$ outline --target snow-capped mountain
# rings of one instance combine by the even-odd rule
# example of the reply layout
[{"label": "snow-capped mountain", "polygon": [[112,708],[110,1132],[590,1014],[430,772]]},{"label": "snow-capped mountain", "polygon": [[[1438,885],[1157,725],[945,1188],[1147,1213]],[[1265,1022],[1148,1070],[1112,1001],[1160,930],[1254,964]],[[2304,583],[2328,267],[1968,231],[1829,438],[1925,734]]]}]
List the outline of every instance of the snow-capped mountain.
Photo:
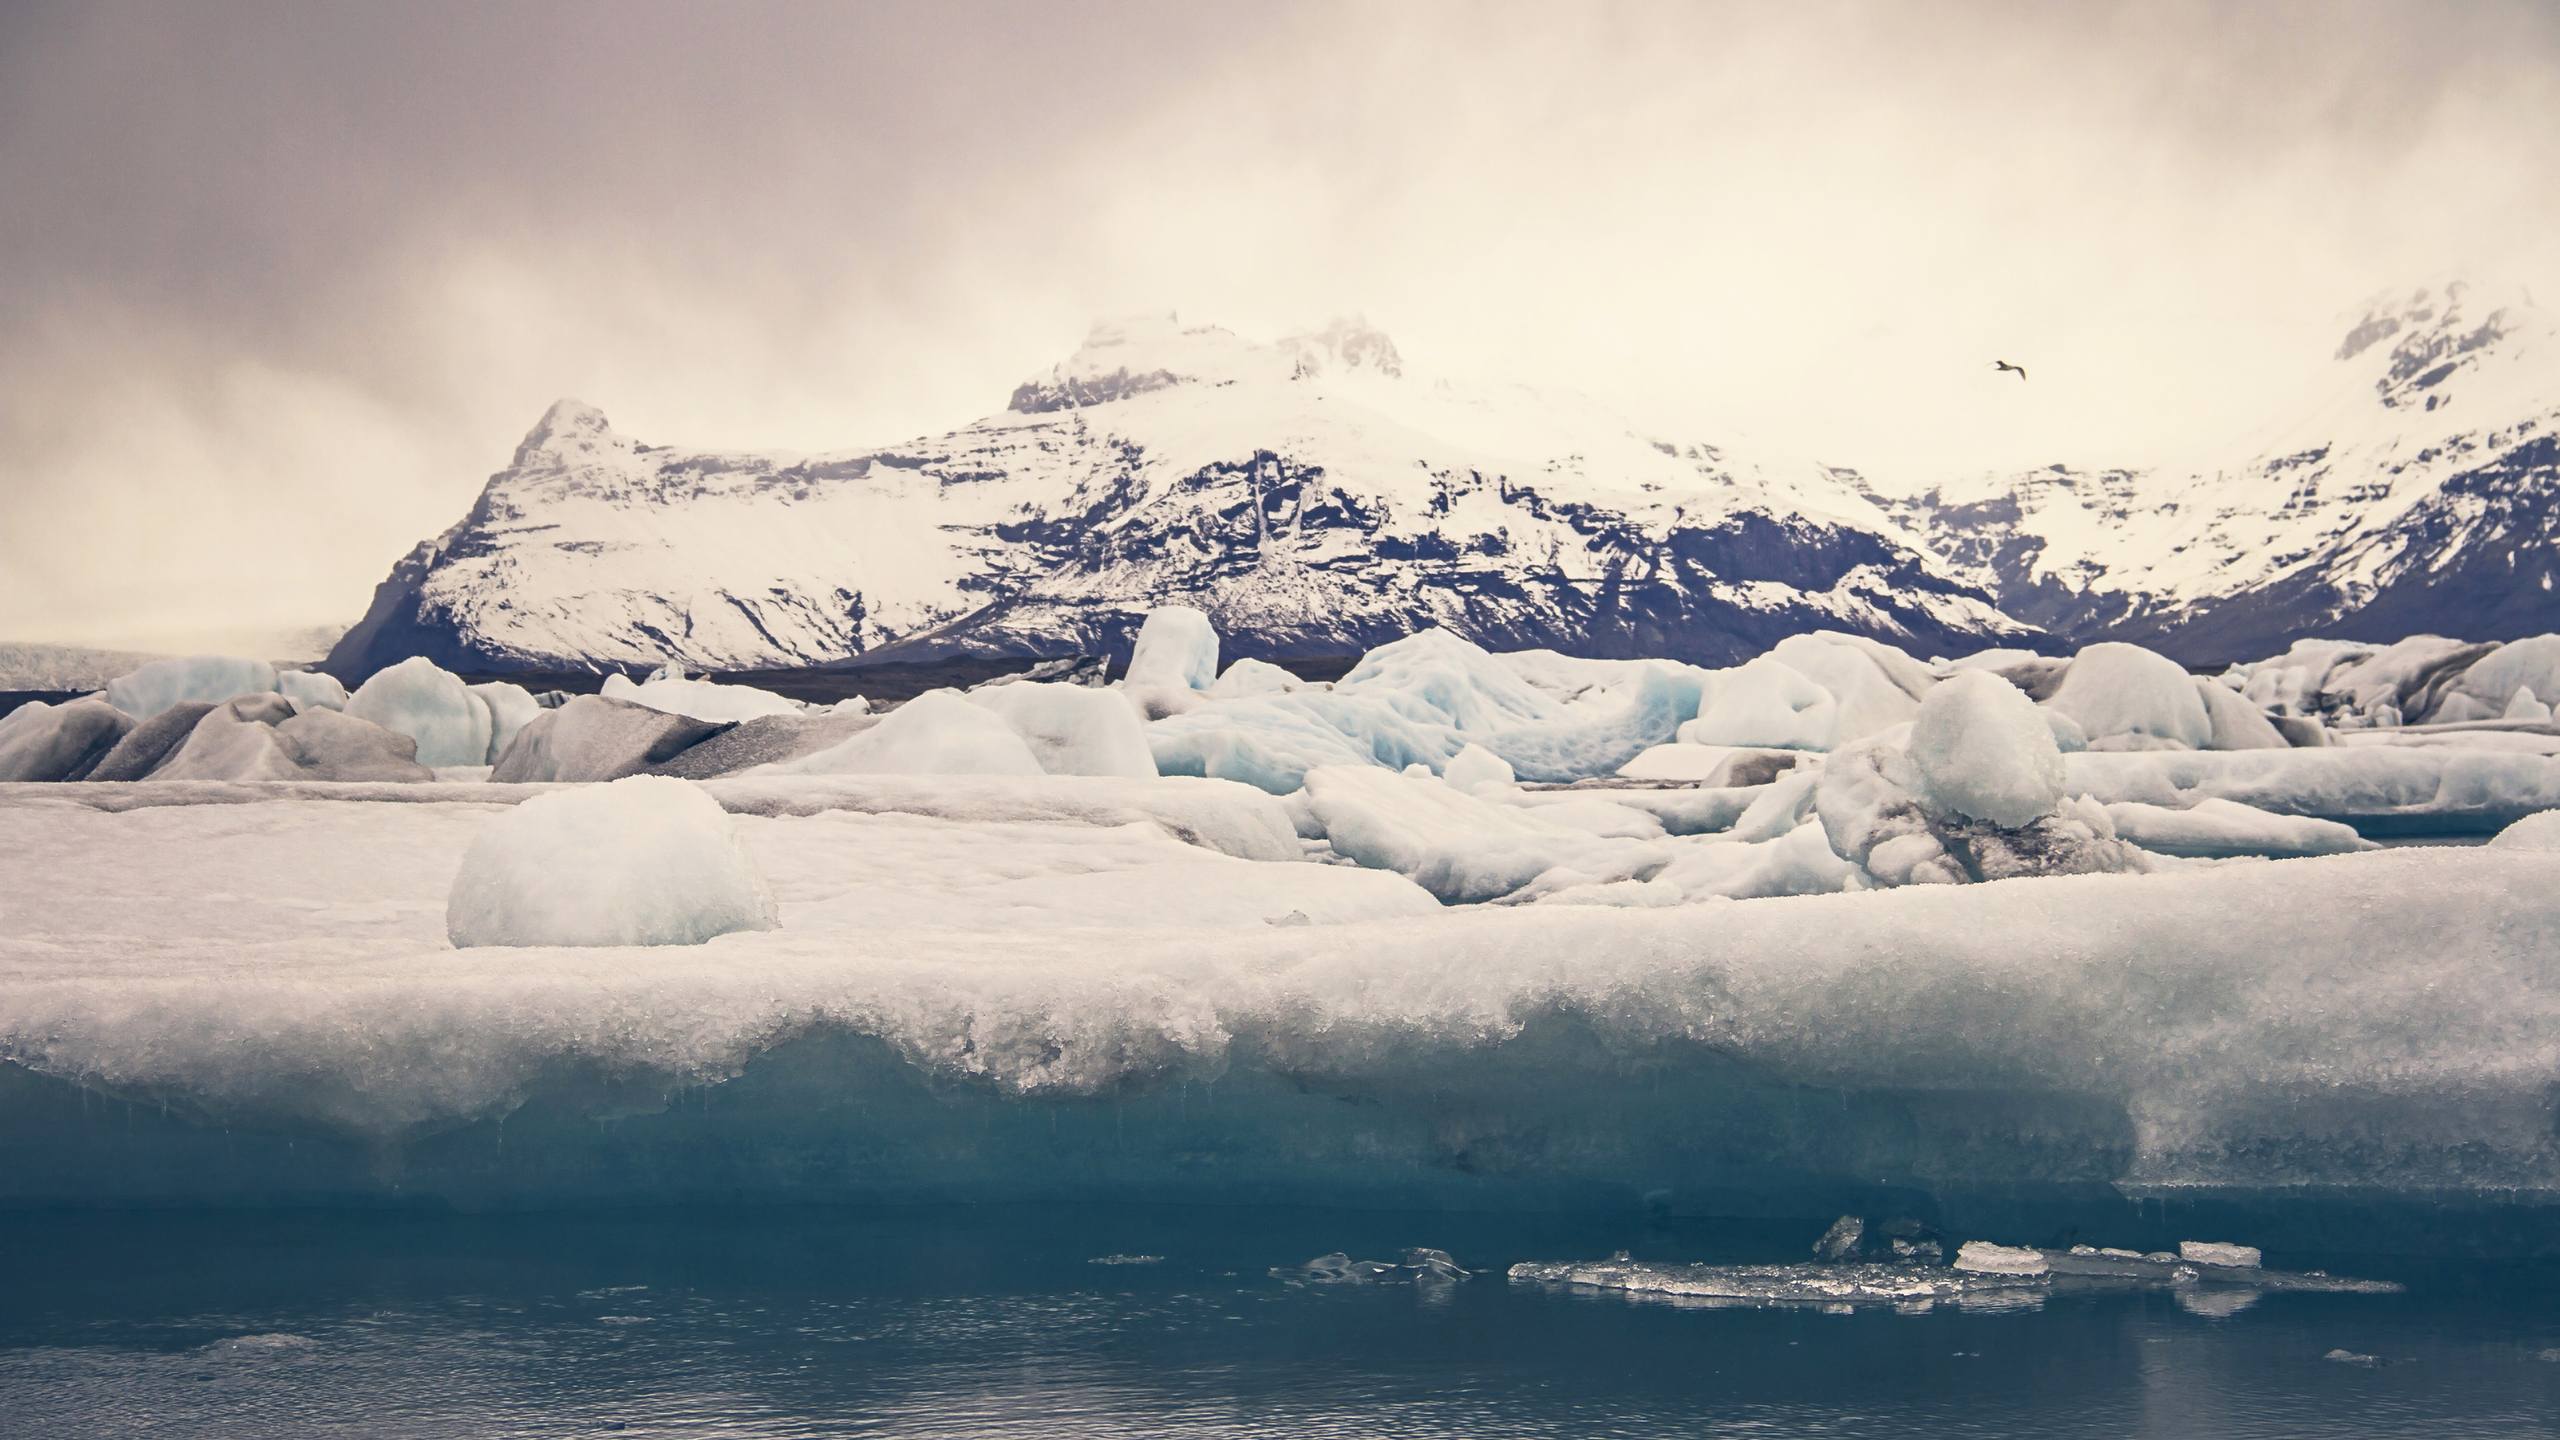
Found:
[{"label": "snow-capped mountain", "polygon": [[2320,401],[2222,464],[2152,470],[2054,468],[1942,487],[1896,507],[1941,555],[1997,596],[2008,613],[2073,640],[2129,638],[2197,663],[2271,654],[2302,634],[2339,634],[2383,642],[2429,631],[2481,639],[2511,638],[2560,626],[2560,321],[2521,293],[2500,295],[2457,282],[2379,297],[2353,314],[2325,367]]},{"label": "snow-capped mountain", "polygon": [[681,662],[716,669],[804,666],[864,657],[1094,653],[1117,644],[1149,606],[1174,599],[1208,609],[1237,655],[1350,654],[1432,623],[1492,645],[1733,662],[1807,628],[1852,630],[1930,653],[2034,638],[1984,591],[1930,554],[1846,472],[1652,439],[1586,399],[1523,388],[1472,388],[1409,377],[1388,337],[1353,320],[1267,345],[1153,316],[1099,325],[1076,354],[1014,390],[1008,409],[957,431],[886,448],[812,456],[675,450],[620,435],[593,406],[555,404],[459,523],[403,559],[329,661],[348,680],[412,653],[473,672]]}]

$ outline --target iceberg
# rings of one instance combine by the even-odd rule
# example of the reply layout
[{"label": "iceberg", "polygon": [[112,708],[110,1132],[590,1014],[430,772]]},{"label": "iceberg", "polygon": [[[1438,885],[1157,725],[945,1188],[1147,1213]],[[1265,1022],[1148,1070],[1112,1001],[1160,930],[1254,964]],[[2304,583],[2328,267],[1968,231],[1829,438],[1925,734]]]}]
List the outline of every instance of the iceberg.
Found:
[{"label": "iceberg", "polygon": [[489,780],[499,783],[590,782],[617,780],[671,760],[691,747],[730,728],[725,724],[696,720],[600,695],[578,696],[528,722],[495,761]]},{"label": "iceberg", "polygon": [[445,912],[448,938],[455,947],[588,947],[697,945],[739,931],[771,930],[778,923],[775,902],[763,878],[739,844],[730,817],[713,798],[686,780],[635,775],[598,786],[536,796],[489,821],[472,840],[452,885]]},{"label": "iceberg", "polygon": [[806,710],[798,701],[754,687],[685,677],[680,673],[660,672],[637,684],[618,674],[607,677],[600,693],[609,697],[700,720],[733,723],[775,715],[798,715]]},{"label": "iceberg", "polygon": [[455,676],[421,657],[414,657],[381,670],[365,681],[346,701],[343,713],[407,736],[417,743],[417,762],[430,768],[491,764],[492,712],[489,703]]},{"label": "iceberg", "polygon": [[2260,857],[2281,858],[2344,853],[2378,848],[2349,825],[2331,820],[2277,814],[2229,800],[2206,798],[2182,809],[2120,801],[2104,808],[2117,836],[2154,853],[2195,858]]},{"label": "iceberg", "polygon": [[1219,637],[1208,615],[1192,606],[1160,606],[1149,611],[1135,640],[1124,684],[1134,690],[1148,689],[1202,691],[1211,688],[1218,678]]},{"label": "iceberg", "polygon": [[103,762],[134,727],[132,718],[100,697],[89,696],[56,705],[38,701],[22,705],[0,717],[0,782],[57,782],[82,780]]},{"label": "iceberg", "polygon": [[2106,641],[2078,651],[2048,704],[2077,725],[2093,750],[2169,748],[2195,750],[2209,747],[2213,738],[2213,722],[2194,680],[2174,661],[2135,645]]},{"label": "iceberg", "polygon": [[321,709],[342,710],[349,697],[343,685],[334,677],[320,672],[300,670],[286,670],[278,673],[276,689],[299,710]]},{"label": "iceberg", "polygon": [[508,682],[499,681],[476,684],[467,687],[480,699],[490,714],[492,727],[486,763],[494,765],[524,728],[544,713],[544,707],[532,694],[520,686]]},{"label": "iceberg", "polygon": [[147,720],[175,704],[192,701],[219,703],[242,695],[276,691],[279,680],[275,667],[266,661],[222,656],[195,656],[154,660],[110,681],[104,693],[109,704],[138,721]]},{"label": "iceberg", "polygon": [[[804,774],[973,774],[1035,776],[1045,773],[1033,750],[1002,716],[954,690],[939,690],[923,694],[889,712],[882,720],[823,750],[778,764],[775,769]],[[1105,703],[1120,704],[1116,697],[1101,696]],[[1017,684],[992,693],[1023,689]]]},{"label": "iceberg", "polygon": [[1907,743],[1920,801],[1933,809],[2009,827],[2020,827],[2055,810],[2064,797],[2065,774],[2060,750],[2040,710],[2012,684],[1984,671],[1967,671],[1942,681],[1919,706]]},{"label": "iceberg", "polygon": [[966,692],[968,701],[998,715],[1026,744],[1044,773],[1152,778],[1159,774],[1139,714],[1119,693],[1079,685],[1023,681]]},{"label": "iceberg", "polygon": [[1369,767],[1324,767],[1306,774],[1307,805],[1336,852],[1365,866],[1403,874],[1446,903],[1474,903],[1502,898],[1557,869],[1570,869],[1579,883],[1632,877],[1636,871],[1657,868],[1670,857],[1658,846],[1595,834],[1544,818],[1544,812],[1494,804],[1465,793],[1434,776],[1408,776]]},{"label": "iceberg", "polygon": [[2229,800],[2271,813],[2342,821],[2369,835],[2491,833],[2528,813],[2560,806],[2560,756],[2476,748],[2392,745],[2230,752],[2086,753],[2064,757],[2070,790],[2109,805],[2128,801],[2183,810],[2204,799]]}]

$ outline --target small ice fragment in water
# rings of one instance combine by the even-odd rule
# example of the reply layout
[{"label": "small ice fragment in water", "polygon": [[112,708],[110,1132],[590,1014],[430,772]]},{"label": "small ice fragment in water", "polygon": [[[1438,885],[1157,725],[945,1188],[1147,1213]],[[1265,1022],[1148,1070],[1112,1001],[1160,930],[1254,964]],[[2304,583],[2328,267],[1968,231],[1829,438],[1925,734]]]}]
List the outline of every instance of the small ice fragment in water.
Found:
[{"label": "small ice fragment in water", "polygon": [[260,1356],[316,1349],[318,1342],[306,1336],[284,1332],[270,1332],[231,1337],[211,1342],[201,1348],[205,1354],[220,1356]]},{"label": "small ice fragment in water", "polygon": [[1813,1252],[1818,1258],[1834,1261],[1844,1260],[1853,1257],[1859,1250],[1864,1230],[1864,1221],[1855,1215],[1842,1215],[1831,1224],[1813,1246]]},{"label": "small ice fragment in water", "polygon": [[1087,1264],[1105,1266],[1141,1266],[1159,1264],[1165,1258],[1159,1255],[1114,1253],[1088,1259]]},{"label": "small ice fragment in water", "polygon": [[2377,1368],[2383,1363],[2378,1356],[2355,1352],[2342,1348],[2333,1348],[2324,1355],[2324,1359],[2331,1362],[2369,1368]]},{"label": "small ice fragment in water", "polygon": [[1388,1262],[1355,1260],[1343,1252],[1333,1252],[1314,1258],[1298,1266],[1274,1266],[1269,1273],[1274,1277],[1294,1283],[1313,1284],[1356,1284],[1369,1283],[1394,1274],[1399,1267]]},{"label": "small ice fragment in water", "polygon": [[2263,1252],[2257,1247],[2218,1242],[2181,1241],[2178,1256],[2189,1263],[2236,1268],[2261,1268]]},{"label": "small ice fragment in water", "polygon": [[1467,1278],[1472,1273],[1460,1266],[1447,1251],[1434,1248],[1417,1247],[1406,1250],[1404,1257],[1404,1266],[1417,1272],[1417,1281],[1453,1281]]},{"label": "small ice fragment in water", "polygon": [[1270,1275],[1294,1284],[1361,1284],[1409,1279],[1423,1283],[1444,1283],[1466,1278],[1471,1273],[1460,1266],[1445,1250],[1418,1246],[1405,1251],[1402,1264],[1381,1261],[1357,1260],[1340,1251],[1314,1258],[1300,1266],[1272,1266]]},{"label": "small ice fragment in water", "polygon": [[1310,917],[1301,909],[1293,909],[1281,915],[1267,918],[1266,923],[1273,926],[1293,927],[1309,925],[1313,923]]},{"label": "small ice fragment in water", "polygon": [[2049,1271],[2049,1263],[2043,1253],[2031,1248],[2002,1246],[1988,1241],[1965,1241],[1953,1263],[1955,1269],[1980,1274],[2041,1275]]}]

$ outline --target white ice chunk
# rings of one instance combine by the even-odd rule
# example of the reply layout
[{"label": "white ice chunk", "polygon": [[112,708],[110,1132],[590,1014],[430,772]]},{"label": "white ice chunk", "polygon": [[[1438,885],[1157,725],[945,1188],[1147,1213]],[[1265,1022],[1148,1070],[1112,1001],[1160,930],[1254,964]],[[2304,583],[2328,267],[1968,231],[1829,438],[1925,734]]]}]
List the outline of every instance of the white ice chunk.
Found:
[{"label": "white ice chunk", "polygon": [[780,771],[809,774],[934,774],[1041,775],[1044,770],[1029,745],[1002,716],[950,689],[924,693],[889,712],[881,722],[827,749],[772,767]]},{"label": "white ice chunk", "polygon": [[2291,748],[2286,738],[2258,707],[2219,682],[2199,677],[2193,681],[2208,714],[2209,734],[2207,748],[2219,751]]},{"label": "white ice chunk", "polygon": [[2241,752],[2092,753],[2065,757],[2070,789],[2109,804],[2131,800],[2181,809],[2202,798],[2230,799],[2275,813],[2347,820],[2386,819],[2405,830],[2477,830],[2486,822],[2506,823],[2533,810],[2560,807],[2560,756],[2448,746],[2358,745]]},{"label": "white ice chunk", "polygon": [[1677,739],[1686,744],[1821,750],[1830,748],[1838,728],[1839,705],[1828,690],[1784,662],[1764,656],[1728,671],[1716,672],[1697,719],[1679,726]]},{"label": "white ice chunk", "polygon": [[1481,745],[1470,743],[1453,756],[1441,773],[1447,783],[1463,791],[1476,791],[1488,787],[1504,787],[1515,783],[1515,772],[1509,763]]},{"label": "white ice chunk", "polygon": [[1768,657],[1785,664],[1817,683],[1833,697],[1836,706],[1834,728],[1824,748],[1845,744],[1907,721],[1936,678],[1926,666],[1893,647],[1870,639],[1833,632],[1815,632],[1786,637],[1768,652]]},{"label": "white ice chunk", "polygon": [[481,700],[491,714],[492,730],[487,762],[493,765],[523,729],[544,713],[539,701],[523,687],[507,682],[499,681],[473,685],[469,687]]},{"label": "white ice chunk", "polygon": [[2228,1243],[2187,1240],[2179,1242],[2180,1259],[2193,1264],[2255,1269],[2262,1267],[2262,1251],[2257,1247]]},{"label": "white ice chunk", "polygon": [[2509,825],[2488,842],[2490,846],[2502,849],[2560,853],[2560,808],[2524,816]]},{"label": "white ice chunk", "polygon": [[2065,774],[2061,753],[2041,711],[2021,690],[1993,673],[1975,670],[1958,673],[1937,684],[1920,704],[1908,744],[1922,805],[2015,829],[2051,812],[2063,799]]},{"label": "white ice chunk", "polygon": [[1223,699],[1255,695],[1285,693],[1303,688],[1306,682],[1280,666],[1256,659],[1242,658],[1233,662],[1208,690],[1213,697]]},{"label": "white ice chunk", "polygon": [[1191,606],[1170,605],[1150,609],[1136,638],[1124,683],[1132,689],[1175,688],[1197,691],[1209,689],[1218,677],[1219,637],[1207,614]]},{"label": "white ice chunk", "polygon": [[2093,748],[2207,748],[2214,729],[2203,699],[2188,673],[2173,661],[2141,647],[2118,642],[2103,642],[2079,651],[2049,704],[2078,724]]},{"label": "white ice chunk", "polygon": [[285,670],[278,673],[276,688],[300,711],[315,709],[343,710],[350,695],[336,678],[321,672],[302,670]]},{"label": "white ice chunk", "polygon": [[635,685],[624,679],[619,686],[613,683],[619,676],[609,677],[602,693],[665,712],[709,721],[739,722],[771,715],[798,715],[806,712],[800,703],[778,694],[749,686],[662,674]]},{"label": "white ice chunk", "polygon": [[245,694],[275,691],[278,676],[273,664],[262,660],[219,656],[198,656],[155,660],[109,682],[105,690],[108,702],[136,720],[147,719],[172,705],[187,701],[220,702]]},{"label": "white ice chunk", "polygon": [[2004,1246],[1991,1242],[1976,1240],[1962,1243],[1952,1267],[1968,1273],[2011,1275],[2041,1275],[2050,1272],[2050,1263],[2042,1252],[2033,1248]]},{"label": "white ice chunk", "polygon": [[1471,734],[1491,733],[1549,719],[1558,713],[1558,703],[1479,646],[1445,629],[1426,629],[1372,650],[1335,686],[1336,693],[1378,700],[1406,719]]},{"label": "white ice chunk", "polygon": [[429,767],[489,764],[493,725],[489,704],[455,676],[422,657],[411,657],[372,675],[346,702],[345,713],[415,739],[418,762]]},{"label": "white ice chunk", "polygon": [[711,796],[689,781],[635,775],[606,784],[538,795],[489,821],[467,849],[445,907],[448,937],[454,946],[641,946],[698,944],[728,933],[776,928],[776,901],[739,842],[730,817]]},{"label": "white ice chunk", "polygon": [[2531,686],[2518,689],[2510,700],[2500,718],[2511,721],[2520,721],[2536,724],[2549,724],[2554,718],[2553,707],[2541,701]]},{"label": "white ice chunk", "polygon": [[1158,772],[1143,725],[1137,713],[1119,693],[1076,684],[1023,681],[966,692],[968,701],[1000,716],[1025,742],[1042,770],[1050,774],[1154,778]]},{"label": "white ice chunk", "polygon": [[2281,858],[2344,853],[2379,848],[2347,824],[2318,818],[2280,815],[2229,800],[2205,798],[2184,809],[2121,801],[2104,807],[2120,838],[2160,854],[2207,858],[2254,855]]},{"label": "white ice chunk", "polygon": [[2503,714],[2519,691],[2530,689],[2539,697],[2560,697],[2560,634],[2545,634],[2507,642],[2469,665],[2454,682],[2451,691],[2472,698],[2491,715]]},{"label": "white ice chunk", "polygon": [[1473,903],[1499,898],[1558,868],[1572,869],[1576,883],[1628,878],[1669,858],[1661,846],[1638,841],[1603,837],[1540,818],[1537,811],[1492,804],[1459,791],[1436,777],[1410,777],[1370,767],[1323,767],[1306,774],[1307,803],[1338,853],[1367,867],[1400,872],[1447,903]]}]

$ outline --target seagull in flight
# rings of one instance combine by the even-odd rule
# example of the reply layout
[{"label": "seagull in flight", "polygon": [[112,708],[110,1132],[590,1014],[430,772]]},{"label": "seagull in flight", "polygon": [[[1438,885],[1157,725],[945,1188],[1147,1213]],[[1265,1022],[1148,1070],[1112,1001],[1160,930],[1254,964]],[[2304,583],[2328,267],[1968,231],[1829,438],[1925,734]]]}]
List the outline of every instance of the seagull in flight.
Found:
[{"label": "seagull in flight", "polygon": [[2027,379],[2027,371],[2025,367],[2002,360],[1995,360],[1995,372],[2015,372],[2022,382]]}]

